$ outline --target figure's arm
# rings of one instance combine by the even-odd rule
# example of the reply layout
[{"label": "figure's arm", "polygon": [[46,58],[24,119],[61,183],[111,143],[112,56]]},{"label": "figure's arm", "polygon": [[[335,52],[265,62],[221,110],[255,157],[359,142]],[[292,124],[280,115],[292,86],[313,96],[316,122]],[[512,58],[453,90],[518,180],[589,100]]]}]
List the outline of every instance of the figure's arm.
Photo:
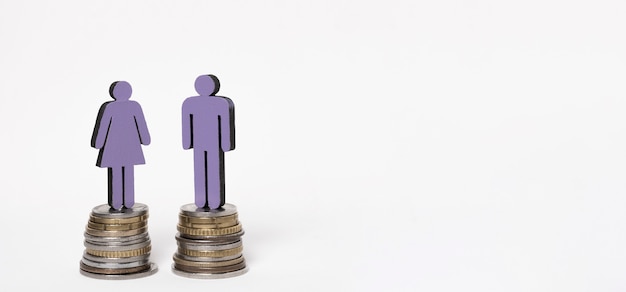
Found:
[{"label": "figure's arm", "polygon": [[224,99],[226,106],[221,110],[220,117],[221,147],[224,152],[229,151],[235,149],[235,119],[234,104],[231,99],[225,97],[221,97]]},{"label": "figure's arm", "polygon": [[192,129],[193,117],[188,108],[186,101],[182,105],[182,141],[183,149],[188,149],[193,148],[193,142]]},{"label": "figure's arm", "polygon": [[136,107],[134,115],[135,124],[137,129],[140,141],[140,143],[144,145],[148,145],[151,143],[151,139],[147,126],[143,112],[141,106],[137,103],[135,102]]},{"label": "figure's arm", "polygon": [[107,105],[111,102],[106,102],[101,105],[99,110],[93,132],[91,140],[91,146],[97,149],[99,149],[103,147],[106,139],[109,126],[111,122],[111,115],[106,109]]}]

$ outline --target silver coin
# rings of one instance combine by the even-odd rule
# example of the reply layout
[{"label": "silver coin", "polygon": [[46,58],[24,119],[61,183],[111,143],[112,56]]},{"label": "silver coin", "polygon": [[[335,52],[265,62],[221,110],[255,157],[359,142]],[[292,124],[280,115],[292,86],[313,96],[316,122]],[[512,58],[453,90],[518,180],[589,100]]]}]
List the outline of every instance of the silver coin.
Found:
[{"label": "silver coin", "polygon": [[227,203],[218,209],[211,209],[211,210],[203,208],[198,208],[195,204],[191,203],[193,204],[188,204],[181,206],[180,210],[182,214],[191,217],[207,218],[216,217],[220,217],[225,216],[232,215],[237,213],[236,206],[231,204]]},{"label": "silver coin", "polygon": [[107,263],[127,263],[141,261],[149,259],[150,253],[148,253],[133,257],[111,258],[104,257],[100,257],[89,254],[85,251],[82,257],[92,261]]},{"label": "silver coin", "polygon": [[184,237],[178,232],[175,236],[176,241],[190,244],[213,245],[219,245],[232,243],[237,241],[241,241],[241,235],[243,235],[243,231],[239,233],[226,235],[227,236],[216,236],[210,237],[213,239],[202,239],[207,237],[205,236],[197,239]]},{"label": "silver coin", "polygon": [[242,254],[240,253],[231,256],[217,257],[202,257],[190,256],[180,253],[176,252],[174,256],[184,260],[202,262],[214,262],[230,260],[235,259],[242,256]]},{"label": "silver coin", "polygon": [[179,231],[176,235],[182,238],[194,240],[200,240],[212,242],[232,242],[240,239],[244,234],[244,230],[240,230],[242,231],[236,233],[224,235],[214,236],[200,236],[202,235],[195,236],[197,235],[181,234]]},{"label": "silver coin", "polygon": [[106,244],[110,242],[119,242],[121,243],[133,241],[147,238],[149,236],[148,232],[141,233],[136,235],[128,236],[111,236],[107,237],[101,236],[96,236],[89,234],[85,232],[84,235],[85,240],[89,241],[94,243],[99,242]]},{"label": "silver coin", "polygon": [[148,236],[134,240],[126,241],[116,241],[102,242],[87,240],[85,240],[85,244],[97,245],[104,246],[125,246],[142,243],[146,241],[150,241],[150,238]]},{"label": "silver coin", "polygon": [[133,207],[128,209],[117,210],[113,209],[107,204],[100,205],[93,208],[92,213],[93,216],[97,217],[115,219],[127,218],[138,217],[148,213],[148,206],[144,204],[140,203],[135,203]]},{"label": "silver coin", "polygon": [[138,273],[124,274],[116,275],[100,274],[88,272],[81,269],[79,269],[81,274],[85,276],[97,279],[114,280],[119,280],[134,279],[146,277],[155,274],[158,270],[158,266],[152,262],[149,269]]},{"label": "silver coin", "polygon": [[190,243],[184,242],[181,241],[177,242],[179,247],[187,250],[208,251],[214,251],[225,250],[235,248],[242,246],[242,244],[241,239],[237,241],[232,243],[216,245],[206,245],[194,243]]},{"label": "silver coin", "polygon": [[191,273],[216,274],[220,274],[227,273],[235,271],[242,269],[246,267],[246,262],[242,258],[242,261],[238,263],[226,266],[216,267],[199,267],[192,265],[187,265],[175,262],[174,268],[177,270],[186,272]]},{"label": "silver coin", "polygon": [[97,268],[106,269],[111,269],[132,268],[137,267],[145,265],[149,263],[149,259],[145,259],[138,261],[123,263],[114,263],[100,262],[94,261],[84,258],[81,260],[85,265]]},{"label": "silver coin", "polygon": [[[217,268],[218,267],[226,267],[234,265],[239,264],[245,261],[243,255],[240,256],[234,259],[217,261],[206,262],[183,260],[176,252],[172,258],[177,267],[181,266],[200,267],[200,268],[204,267],[208,268],[213,267]],[[194,272],[183,269],[178,270],[183,270],[189,272]]]},{"label": "silver coin", "polygon": [[84,242],[84,246],[89,249],[101,251],[124,251],[138,249],[143,248],[150,245],[152,241],[148,240],[147,240],[140,243],[128,245],[97,245]]},{"label": "silver coin", "polygon": [[178,270],[173,263],[171,267],[174,274],[184,277],[196,279],[220,279],[233,277],[242,275],[248,272],[248,268],[247,266],[239,270],[223,273],[213,273],[215,274],[207,273],[192,273]]}]

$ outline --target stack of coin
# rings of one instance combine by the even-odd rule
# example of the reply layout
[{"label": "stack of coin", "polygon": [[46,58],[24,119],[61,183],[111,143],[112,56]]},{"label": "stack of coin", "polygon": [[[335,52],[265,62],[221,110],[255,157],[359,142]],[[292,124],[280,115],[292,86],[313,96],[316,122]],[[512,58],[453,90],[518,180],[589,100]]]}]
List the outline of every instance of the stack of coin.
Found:
[{"label": "stack of coin", "polygon": [[236,207],[231,204],[226,204],[221,208],[213,210],[198,208],[193,204],[187,204],[180,207],[179,220],[176,237],[178,249],[173,258],[172,270],[175,274],[191,278],[211,279],[231,277],[244,274],[248,271],[242,252],[243,248],[242,241],[243,230],[238,218]]},{"label": "stack of coin", "polygon": [[80,263],[80,273],[86,276],[101,279],[127,279],[138,278],[154,274],[157,270],[156,264],[150,262],[151,241],[147,231],[148,208],[145,204],[135,203],[133,208],[118,210],[111,209],[108,205],[101,205],[93,208],[86,228],[84,244],[86,248]]}]

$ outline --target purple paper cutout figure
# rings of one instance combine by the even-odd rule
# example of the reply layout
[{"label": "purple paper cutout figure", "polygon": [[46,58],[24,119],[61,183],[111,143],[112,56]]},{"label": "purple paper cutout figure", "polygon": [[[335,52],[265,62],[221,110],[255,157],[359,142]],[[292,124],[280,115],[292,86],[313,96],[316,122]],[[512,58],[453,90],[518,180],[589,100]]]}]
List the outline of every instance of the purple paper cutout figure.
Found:
[{"label": "purple paper cutout figure", "polygon": [[91,146],[100,149],[96,164],[100,168],[108,167],[108,203],[113,209],[132,208],[134,204],[134,165],[145,164],[145,161],[141,146],[150,144],[150,136],[141,107],[138,102],[129,100],[132,93],[132,89],[129,83],[124,81],[112,82],[108,93],[115,100],[103,103],[99,110],[91,141]]},{"label": "purple paper cutout figure", "polygon": [[199,96],[195,96],[185,99],[182,106],[182,143],[184,149],[194,148],[194,173],[195,205],[199,208],[217,209],[225,204],[224,152],[235,149],[234,104],[229,98],[215,95],[220,90],[220,83],[217,77],[213,75],[200,75],[195,82],[195,88]]}]

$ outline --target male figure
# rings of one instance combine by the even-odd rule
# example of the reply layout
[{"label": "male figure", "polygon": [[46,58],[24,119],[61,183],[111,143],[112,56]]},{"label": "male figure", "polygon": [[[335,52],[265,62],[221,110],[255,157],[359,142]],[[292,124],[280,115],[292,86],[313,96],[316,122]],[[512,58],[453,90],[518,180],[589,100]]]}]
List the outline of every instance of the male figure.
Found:
[{"label": "male figure", "polygon": [[132,208],[134,204],[134,173],[133,166],[145,163],[141,145],[150,145],[150,137],[141,107],[137,102],[128,100],[133,92],[129,83],[124,81],[118,81],[111,84],[109,92],[114,101],[105,102],[100,108],[92,136],[91,146],[100,150],[96,164],[99,167],[108,167],[108,203],[112,209]]},{"label": "male figure", "polygon": [[182,140],[184,149],[194,148],[194,171],[195,203],[198,208],[218,209],[225,204],[224,153],[235,148],[234,104],[229,98],[215,95],[219,90],[220,84],[218,78],[213,75],[200,75],[195,82],[195,88],[199,96],[188,97],[183,103],[182,110]]}]

